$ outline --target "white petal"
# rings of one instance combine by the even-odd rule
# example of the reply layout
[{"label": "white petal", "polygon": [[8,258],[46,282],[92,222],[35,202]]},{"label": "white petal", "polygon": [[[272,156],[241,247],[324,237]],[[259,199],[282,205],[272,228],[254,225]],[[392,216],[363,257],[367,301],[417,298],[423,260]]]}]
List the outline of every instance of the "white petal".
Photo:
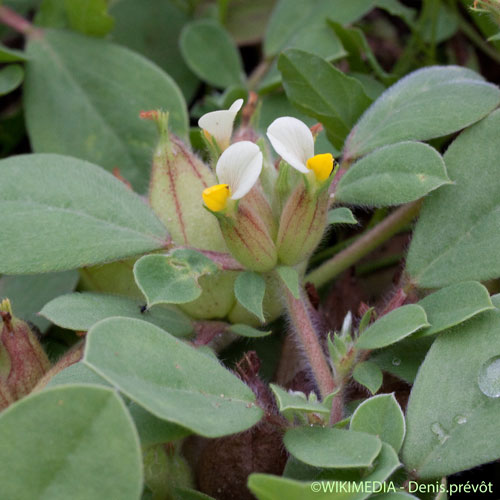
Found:
[{"label": "white petal", "polygon": [[250,191],[257,181],[262,169],[263,157],[259,147],[256,144],[249,141],[243,141],[232,144],[220,156],[216,167],[216,171],[219,182],[230,186],[232,195],[231,198],[235,200],[242,198]]},{"label": "white petal", "polygon": [[237,114],[242,107],[244,102],[244,100],[240,98],[233,102],[229,109],[229,111],[231,111]]},{"label": "white petal", "polygon": [[200,118],[198,122],[199,127],[205,130],[214,137],[217,142],[221,145],[228,145],[232,135],[234,121],[236,116],[243,104],[243,99],[237,99],[228,110],[220,110],[207,113]]},{"label": "white petal", "polygon": [[300,172],[305,173],[309,171],[306,165],[308,159],[314,156],[314,141],[313,136],[308,126],[301,121],[292,117],[280,117],[273,121],[269,126],[267,130],[267,135],[275,151],[289,164]]}]

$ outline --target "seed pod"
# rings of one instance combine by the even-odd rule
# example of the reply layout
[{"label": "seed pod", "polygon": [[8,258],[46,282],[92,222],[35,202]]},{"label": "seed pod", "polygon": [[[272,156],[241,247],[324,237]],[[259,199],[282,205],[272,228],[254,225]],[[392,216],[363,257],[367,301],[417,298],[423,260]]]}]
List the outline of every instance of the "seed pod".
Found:
[{"label": "seed pod", "polygon": [[247,269],[260,272],[264,272],[272,270],[275,266],[277,262],[277,250],[266,223],[261,218],[256,210],[244,204],[242,204],[233,210],[229,210],[224,213],[216,213],[226,244],[234,258],[240,262]]},{"label": "seed pod", "polygon": [[327,216],[329,196],[327,188],[317,191],[310,190],[305,183],[300,183],[292,193],[286,203],[281,216],[278,233],[277,241],[278,253],[280,262],[286,265],[295,265],[307,259],[317,246],[322,238],[327,226]]},{"label": "seed pod", "polygon": [[50,368],[50,362],[36,336],[31,330],[27,323],[14,317],[9,300],[6,299],[0,303],[0,390],[3,394],[2,399],[7,403],[9,398],[8,392],[13,400],[17,400],[30,393],[39,380]]},{"label": "seed pod", "polygon": [[152,119],[157,123],[160,133],[160,138],[154,154],[149,194],[149,200],[152,208],[168,229],[173,242],[179,245],[187,245],[202,249],[217,251],[226,251],[225,245],[216,221],[203,207],[202,200],[202,192],[208,187],[216,183],[215,175],[210,168],[191,152],[183,142],[168,131],[168,115],[160,112],[148,112],[141,116]]}]

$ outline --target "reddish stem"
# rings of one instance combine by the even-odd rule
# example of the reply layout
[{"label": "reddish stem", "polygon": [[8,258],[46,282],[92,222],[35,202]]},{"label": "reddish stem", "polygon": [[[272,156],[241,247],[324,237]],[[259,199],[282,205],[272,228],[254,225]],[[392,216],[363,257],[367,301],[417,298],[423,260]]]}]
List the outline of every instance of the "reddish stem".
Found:
[{"label": "reddish stem", "polygon": [[293,296],[286,286],[283,286],[286,297],[288,313],[292,323],[301,347],[305,353],[314,376],[322,396],[324,397],[331,393],[335,390],[335,384],[332,373],[320,344],[318,336],[310,317],[306,304],[306,300],[303,295],[299,300]]},{"label": "reddish stem", "polygon": [[0,23],[5,25],[26,36],[30,35],[38,30],[28,21],[11,9],[4,6],[0,6]]}]

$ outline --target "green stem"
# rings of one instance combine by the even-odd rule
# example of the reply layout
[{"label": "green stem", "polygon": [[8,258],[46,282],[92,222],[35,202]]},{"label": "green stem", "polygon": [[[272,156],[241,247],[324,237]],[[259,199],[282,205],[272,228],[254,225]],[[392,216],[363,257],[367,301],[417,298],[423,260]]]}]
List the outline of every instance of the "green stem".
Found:
[{"label": "green stem", "polygon": [[383,221],[372,229],[364,234],[351,245],[347,248],[309,273],[305,279],[313,284],[317,287],[321,287],[337,276],[390,238],[413,219],[419,212],[422,200],[417,201],[403,206],[397,209]]},{"label": "green stem", "polygon": [[498,63],[500,63],[500,53],[492,46],[487,43],[476,31],[462,16],[458,16],[460,30],[463,32],[476,47],[482,51],[492,59]]},{"label": "green stem", "polygon": [[356,276],[360,276],[370,274],[385,268],[390,267],[400,262],[404,255],[405,254],[399,253],[397,254],[388,256],[369,262],[360,265],[356,267]]},{"label": "green stem", "polygon": [[293,325],[299,344],[306,356],[321,394],[323,398],[334,391],[336,387],[330,367],[319,341],[318,335],[310,317],[307,299],[302,291],[300,299],[294,297],[286,285],[282,286],[286,300],[289,317]]},{"label": "green stem", "polygon": [[5,25],[26,36],[27,36],[39,30],[28,21],[22,17],[10,8],[4,6],[0,6],[0,23]]},{"label": "green stem", "polygon": [[263,77],[264,77],[268,70],[271,65],[271,60],[265,59],[258,64],[248,78],[248,86],[249,90],[255,90],[258,85]]}]

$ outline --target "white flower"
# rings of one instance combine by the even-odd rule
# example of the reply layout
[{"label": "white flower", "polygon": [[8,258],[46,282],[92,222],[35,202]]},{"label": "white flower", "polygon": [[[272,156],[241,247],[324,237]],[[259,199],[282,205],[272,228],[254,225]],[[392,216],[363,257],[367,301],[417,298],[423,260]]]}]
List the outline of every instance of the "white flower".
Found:
[{"label": "white flower", "polygon": [[312,170],[319,181],[324,181],[329,177],[333,169],[334,158],[330,153],[314,155],[314,140],[313,135],[308,126],[301,121],[293,117],[280,117],[273,121],[269,126],[267,130],[267,135],[273,147],[283,160],[300,172],[306,174]]},{"label": "white flower", "polygon": [[216,173],[220,184],[205,189],[203,193],[203,199],[207,207],[211,210],[217,212],[222,210],[227,206],[227,199],[238,200],[245,196],[253,187],[259,178],[262,169],[263,157],[259,147],[254,143],[247,141],[243,141],[232,144],[220,156],[216,166]]},{"label": "white flower", "polygon": [[234,119],[244,103],[243,99],[238,99],[232,104],[228,110],[220,110],[207,113],[200,118],[198,122],[199,127],[203,129],[205,133],[213,137],[221,149],[224,150],[229,146],[233,130]]},{"label": "white flower", "polygon": [[286,162],[299,171],[303,173],[308,173],[307,160],[314,156],[314,141],[313,136],[308,126],[298,119],[291,117],[280,117],[273,121],[269,126],[267,130],[267,135],[274,149]]}]

